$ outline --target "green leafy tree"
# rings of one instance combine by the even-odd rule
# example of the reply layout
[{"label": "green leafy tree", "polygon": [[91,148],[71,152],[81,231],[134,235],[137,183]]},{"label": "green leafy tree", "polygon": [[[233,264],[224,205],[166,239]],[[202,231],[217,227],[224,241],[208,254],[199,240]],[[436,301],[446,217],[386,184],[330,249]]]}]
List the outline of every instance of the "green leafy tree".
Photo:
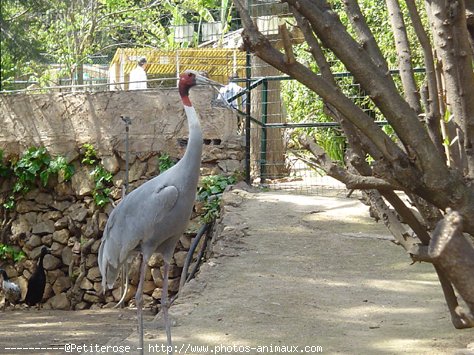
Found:
[{"label": "green leafy tree", "polygon": [[[2,64],[1,81],[5,89],[10,82],[21,73],[23,77],[40,79],[48,84],[57,83],[57,77],[68,76],[74,84],[83,84],[83,66],[91,61],[90,57],[98,53],[112,55],[118,47],[136,47],[175,48],[179,46],[196,45],[199,34],[189,43],[175,43],[173,26],[195,23],[221,21],[223,32],[231,28],[230,22],[233,14],[233,7],[231,1],[203,0],[174,0],[154,1],[146,4],[133,0],[81,0],[73,1],[51,0],[37,0],[15,1],[1,1],[2,11],[2,49],[1,56]],[[58,73],[52,73],[45,68],[44,63],[61,63],[62,71]]]},{"label": "green leafy tree", "polygon": [[17,77],[23,80],[29,79],[36,71],[42,67],[44,63],[44,59],[41,54],[42,50],[42,45],[39,38],[36,36],[38,19],[35,15],[35,11],[44,11],[43,1],[28,0],[18,1],[12,0],[6,1],[0,1],[0,29],[1,33],[0,40],[0,90],[11,89],[11,83]]}]

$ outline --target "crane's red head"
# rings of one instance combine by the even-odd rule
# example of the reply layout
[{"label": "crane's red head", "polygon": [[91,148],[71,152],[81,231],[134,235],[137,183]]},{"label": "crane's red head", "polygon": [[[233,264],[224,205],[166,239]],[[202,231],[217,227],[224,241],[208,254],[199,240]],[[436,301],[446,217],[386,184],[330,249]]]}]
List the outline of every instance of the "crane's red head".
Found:
[{"label": "crane's red head", "polygon": [[197,71],[191,70],[187,70],[181,74],[179,78],[179,92],[182,99],[184,105],[188,106],[192,106],[192,105],[189,99],[189,91],[193,86],[200,85],[220,85],[220,84],[211,80],[206,77],[201,73]]}]

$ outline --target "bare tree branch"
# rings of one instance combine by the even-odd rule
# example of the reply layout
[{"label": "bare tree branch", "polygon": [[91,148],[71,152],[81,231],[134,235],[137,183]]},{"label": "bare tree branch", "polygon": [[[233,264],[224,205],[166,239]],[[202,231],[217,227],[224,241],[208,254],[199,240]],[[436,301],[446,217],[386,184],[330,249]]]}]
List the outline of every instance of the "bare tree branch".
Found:
[{"label": "bare tree branch", "polygon": [[465,2],[460,0],[451,1],[434,0],[427,2],[427,11],[433,30],[433,36],[439,58],[442,62],[449,109],[454,116],[457,124],[463,129],[464,137],[464,148],[467,159],[464,173],[470,178],[474,178],[474,91],[465,89],[474,87],[474,75],[472,69],[472,63],[473,59],[469,41],[469,34],[467,30]]},{"label": "bare tree branch", "polygon": [[283,47],[285,51],[286,59],[286,63],[289,65],[294,64],[296,61],[293,51],[290,35],[289,34],[285,23],[279,25],[279,32],[282,39],[283,45]]},{"label": "bare tree branch", "polygon": [[430,241],[430,237],[426,229],[426,226],[422,225],[419,220],[415,217],[413,213],[405,204],[396,193],[392,190],[393,191],[382,191],[381,193],[400,215],[405,223],[407,223],[415,233],[420,241],[425,245],[428,245]]},{"label": "bare tree branch", "polygon": [[371,136],[373,142],[386,158],[390,160],[402,161],[401,165],[405,166],[409,165],[408,158],[400,148],[392,141],[387,136],[373,120],[362,110],[343,94],[332,85],[313,72],[308,68],[298,62],[291,66],[287,66],[283,55],[281,52],[272,47],[270,43],[258,30],[246,12],[242,0],[236,0],[235,3],[241,14],[242,21],[245,25],[245,31],[243,32],[244,44],[261,58],[276,68],[291,75],[296,78],[305,85],[316,92],[325,100],[333,105],[367,136]]},{"label": "bare tree branch", "polygon": [[312,153],[313,157],[309,159],[297,152],[294,152],[299,158],[303,160],[309,165],[315,168],[322,168],[329,176],[333,177],[342,182],[350,189],[388,189],[392,190],[399,187],[386,182],[385,180],[373,177],[360,175],[351,173],[330,158],[319,145],[306,137],[303,137],[299,139],[302,146]]},{"label": "bare tree branch", "polygon": [[[413,150],[417,157],[416,162],[424,173],[430,176],[442,176],[447,177],[448,171],[444,160],[439,156],[428,135],[417,115],[400,95],[389,73],[381,75],[379,69],[372,61],[369,55],[349,34],[337,16],[323,0],[314,1],[304,0],[298,0],[299,11],[311,24],[314,31],[326,47],[330,48],[345,65],[376,104],[390,123],[405,146]],[[286,0],[290,4],[295,5],[297,0]],[[428,160],[431,164],[425,164]],[[344,114],[349,118],[351,116]]]},{"label": "bare tree branch", "polygon": [[422,259],[429,262],[429,258],[425,253],[421,254],[418,245],[418,240],[410,235],[409,231],[403,226],[394,212],[384,201],[380,192],[373,190],[366,191],[370,204],[374,207],[383,223],[395,238],[398,244],[400,245],[417,260]]},{"label": "bare tree branch", "polygon": [[401,80],[403,85],[405,98],[409,105],[418,114],[422,113],[418,89],[415,80],[411,60],[411,51],[405,24],[398,0],[386,0],[387,5],[389,12],[389,16],[395,41],[395,45],[398,56],[398,62]]},{"label": "bare tree branch", "polygon": [[428,251],[433,260],[433,263],[447,276],[461,296],[469,309],[466,313],[458,308],[456,312],[461,319],[466,327],[474,325],[474,275],[472,271],[474,267],[474,249],[471,243],[465,239],[462,233],[462,218],[459,212],[448,210],[444,219],[440,221],[434,232]]},{"label": "bare tree branch", "polygon": [[343,1],[348,17],[356,32],[360,42],[363,48],[366,49],[376,66],[380,68],[382,73],[387,73],[389,70],[385,59],[379,47],[376,42],[374,37],[368,26],[364,16],[361,11],[358,2],[355,0],[347,0]]},{"label": "bare tree branch", "polygon": [[[357,152],[360,157],[364,156],[368,153],[374,158],[379,159],[383,156],[373,143],[371,143],[370,139],[359,130],[331,104],[325,101],[327,112],[336,122],[340,123],[351,148],[353,153]],[[317,39],[314,35],[308,21],[302,17],[300,13],[293,7],[291,7],[292,10],[298,25],[302,31],[310,51],[318,66],[322,77],[325,80],[336,88],[338,88],[338,85],[330,69],[330,66]],[[370,167],[369,170],[366,175],[370,175]]]},{"label": "bare tree branch", "polygon": [[405,0],[414,29],[420,44],[423,51],[427,89],[428,93],[425,96],[426,117],[428,132],[440,155],[444,157],[444,151],[440,125],[441,121],[440,107],[438,95],[438,87],[436,77],[433,54],[430,40],[423,26],[414,0]]}]

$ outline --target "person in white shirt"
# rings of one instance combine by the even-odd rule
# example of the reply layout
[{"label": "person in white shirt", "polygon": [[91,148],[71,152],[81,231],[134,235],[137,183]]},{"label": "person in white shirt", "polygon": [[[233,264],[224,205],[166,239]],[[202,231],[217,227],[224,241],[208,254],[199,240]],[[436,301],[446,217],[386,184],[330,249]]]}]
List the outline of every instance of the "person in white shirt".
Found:
[{"label": "person in white shirt", "polygon": [[[231,81],[239,78],[235,74],[231,76],[230,75],[228,84],[220,89],[218,96],[216,101],[219,106],[230,107],[234,109],[238,109],[242,110],[246,107],[247,94],[245,93],[238,98],[231,101],[229,101],[230,99],[244,90],[241,86],[237,85],[235,82]],[[237,128],[238,132],[242,134],[244,131],[243,121],[241,115],[236,115],[237,121]]]},{"label": "person in white shirt", "polygon": [[147,74],[144,68],[147,62],[145,57],[141,57],[138,61],[137,63],[137,67],[133,69],[130,73],[129,86],[129,90],[143,90],[147,89]]},{"label": "person in white shirt", "polygon": [[[218,99],[227,102],[231,107],[235,109],[237,108],[241,108],[238,102],[238,98],[229,103],[229,99],[241,92],[244,89],[231,80],[236,79],[239,77],[237,76],[231,76],[229,79],[229,83],[225,86],[220,89],[219,91],[219,95]],[[242,108],[245,104],[246,98],[246,94],[241,97],[242,101]]]}]

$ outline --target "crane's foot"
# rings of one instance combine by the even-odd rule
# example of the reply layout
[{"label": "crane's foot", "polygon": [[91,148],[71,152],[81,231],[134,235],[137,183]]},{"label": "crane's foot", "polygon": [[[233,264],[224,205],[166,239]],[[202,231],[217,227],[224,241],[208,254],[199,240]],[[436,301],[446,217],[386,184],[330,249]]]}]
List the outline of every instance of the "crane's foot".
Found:
[{"label": "crane's foot", "polygon": [[169,310],[170,304],[168,296],[168,284],[169,266],[169,262],[165,260],[164,264],[163,281],[162,294],[162,298],[161,303],[163,316],[167,338],[167,348],[172,350],[167,354],[172,355],[173,353],[173,348],[171,334],[171,323],[169,317]]},{"label": "crane's foot", "polygon": [[139,354],[142,355],[144,354],[144,341],[143,318],[143,285],[145,276],[146,268],[146,262],[140,253],[141,258],[140,271],[140,275],[139,282],[136,293],[135,298],[137,306],[138,331],[139,347],[138,345]]},{"label": "crane's foot", "polygon": [[[154,317],[153,321],[145,323],[145,328],[150,329],[165,329],[165,323],[162,310]],[[173,327],[177,325],[177,321],[176,320],[173,316],[168,313],[168,319],[170,323],[171,327]]]}]

